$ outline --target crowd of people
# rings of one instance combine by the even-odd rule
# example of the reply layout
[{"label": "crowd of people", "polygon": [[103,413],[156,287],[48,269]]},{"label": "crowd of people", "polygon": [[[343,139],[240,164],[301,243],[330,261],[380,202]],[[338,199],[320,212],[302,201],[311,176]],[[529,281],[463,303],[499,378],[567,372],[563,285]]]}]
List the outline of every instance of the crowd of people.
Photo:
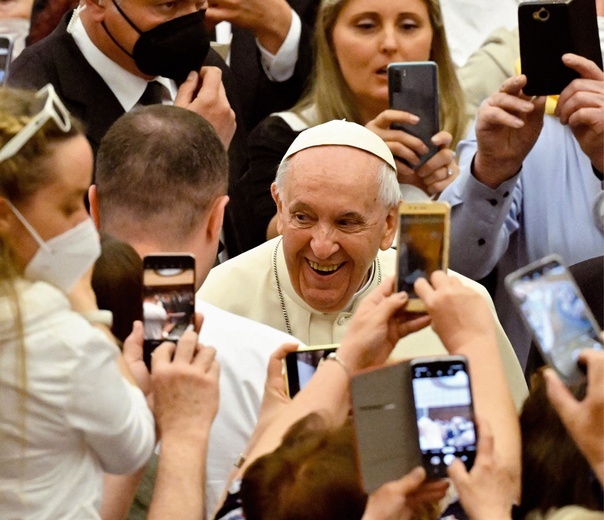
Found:
[{"label": "crowd of people", "polygon": [[[0,30],[16,47],[0,94],[0,518],[39,519],[322,520],[490,519],[563,520],[601,518],[604,507],[604,351],[587,348],[575,360],[587,375],[579,384],[568,384],[541,360],[502,283],[509,272],[554,252],[570,266],[601,328],[604,269],[604,72],[588,58],[568,53],[560,59],[578,75],[556,98],[524,95],[525,76],[517,72],[516,0],[494,4],[479,0],[11,0],[0,3]],[[415,358],[445,359],[463,355],[469,367],[471,391],[443,416],[417,411],[419,444],[477,449],[472,468],[457,459],[447,463],[447,478],[431,478],[421,465],[376,489],[365,490],[351,408],[351,381],[371,370]],[[416,279],[413,287],[427,312],[407,312],[408,294],[394,290],[399,202],[437,200],[451,204],[450,269]],[[428,145],[396,124],[417,124],[416,114],[389,108],[387,66],[393,62],[437,63],[441,129],[430,141],[439,151],[416,168]],[[143,286],[143,257],[165,253],[195,256],[195,317],[172,330],[181,305],[191,306],[191,296],[170,285],[170,292],[147,294]],[[285,357],[302,347],[337,345],[291,399],[286,389]],[[144,339],[168,337],[149,356]],[[604,0],[595,7],[603,47]]]}]

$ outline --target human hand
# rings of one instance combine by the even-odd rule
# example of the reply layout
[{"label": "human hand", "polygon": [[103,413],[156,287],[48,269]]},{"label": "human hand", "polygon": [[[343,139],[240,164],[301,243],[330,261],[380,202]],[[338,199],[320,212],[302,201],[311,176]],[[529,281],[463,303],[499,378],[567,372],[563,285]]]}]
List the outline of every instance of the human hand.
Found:
[{"label": "human hand", "polygon": [[124,360],[138,386],[143,392],[146,397],[151,393],[151,381],[149,372],[143,360],[144,329],[142,321],[133,321],[133,328],[131,333],[124,341],[122,352]]},{"label": "human hand", "polygon": [[430,278],[430,283],[424,278],[419,278],[414,285],[414,289],[425,305],[429,315],[432,319],[432,327],[451,354],[457,354],[461,348],[479,339],[496,344],[495,330],[492,312],[484,298],[476,291],[462,284],[458,278],[449,276],[442,271],[435,271]]},{"label": "human hand", "polygon": [[577,401],[552,368],[547,368],[544,373],[548,398],[571,436],[591,466],[600,482],[604,486],[604,351],[583,350],[578,358],[587,366],[587,376],[588,384],[585,398],[581,401]]},{"label": "human hand", "polygon": [[338,355],[353,375],[359,370],[384,363],[400,338],[417,331],[430,324],[429,316],[410,317],[408,313],[404,315],[396,314],[403,310],[408,301],[408,295],[404,292],[394,293],[394,277],[389,277],[366,297],[362,301],[353,317],[348,330],[338,350]]},{"label": "human hand", "polygon": [[153,352],[151,381],[153,389],[155,417],[161,436],[172,432],[179,435],[191,434],[197,435],[201,432],[207,432],[217,412],[219,399],[219,365],[215,358],[216,350],[210,347],[206,347],[198,343],[198,335],[191,330],[185,332],[176,344],[169,342],[164,342]]},{"label": "human hand", "polygon": [[448,474],[458,492],[460,501],[470,520],[510,520],[513,506],[516,486],[511,480],[505,468],[498,463],[494,447],[494,438],[488,422],[477,420],[480,434],[478,441],[476,458],[473,466],[469,473],[461,460],[455,459],[447,469]]},{"label": "human hand", "polygon": [[199,73],[191,72],[185,81],[179,88],[173,105],[190,110],[205,118],[212,126],[217,133],[225,148],[228,149],[236,129],[235,113],[231,108],[222,81],[222,70],[216,67],[202,67]]},{"label": "human hand", "polygon": [[443,480],[425,482],[426,472],[422,467],[417,467],[399,480],[386,483],[370,495],[367,504],[362,520],[404,520],[411,519],[418,508],[427,503],[435,503],[443,498],[449,485],[447,481]]},{"label": "human hand", "polygon": [[210,0],[206,13],[206,20],[211,24],[216,24],[222,21],[227,21],[239,27],[247,29],[254,33],[263,47],[271,53],[276,54],[288,34],[292,18],[292,9],[285,0]]},{"label": "human hand", "polygon": [[[414,173],[415,177],[418,177],[423,185],[423,190],[431,195],[436,195],[440,193],[450,184],[456,179],[459,174],[459,168],[455,159],[455,154],[450,148],[452,141],[452,136],[449,132],[441,131],[432,137],[432,143],[439,148],[438,152],[419,168]],[[404,180],[399,178],[399,182],[408,182]]]},{"label": "human hand", "polygon": [[503,83],[499,91],[487,98],[479,108],[476,123],[476,133],[478,148],[474,161],[474,176],[485,185],[494,188],[515,175],[520,169],[523,161],[536,142],[542,129],[545,104],[545,97],[529,98],[522,93],[522,89],[526,84],[526,76],[520,75],[508,79]]},{"label": "human hand", "polygon": [[592,163],[600,172],[604,172],[604,72],[592,61],[574,54],[566,54],[561,58],[565,65],[579,73],[581,77],[572,81],[562,92],[559,97],[555,113],[560,119],[561,123],[570,127],[581,148],[590,159]]}]

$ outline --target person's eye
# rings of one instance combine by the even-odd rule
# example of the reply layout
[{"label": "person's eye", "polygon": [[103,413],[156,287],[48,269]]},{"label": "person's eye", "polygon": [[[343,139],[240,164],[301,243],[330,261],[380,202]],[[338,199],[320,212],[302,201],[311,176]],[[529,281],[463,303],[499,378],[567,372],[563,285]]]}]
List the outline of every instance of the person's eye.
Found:
[{"label": "person's eye", "polygon": [[400,21],[399,26],[402,30],[407,31],[413,31],[419,28],[419,25],[415,20],[407,18]]},{"label": "person's eye", "polygon": [[374,19],[370,18],[361,18],[355,22],[354,27],[362,31],[368,31],[374,29],[377,25],[376,21]]},{"label": "person's eye", "polygon": [[345,231],[353,231],[358,229],[361,227],[361,223],[358,220],[354,219],[341,219],[336,222],[337,226],[341,229]]},{"label": "person's eye", "polygon": [[292,214],[292,221],[297,224],[300,225],[309,225],[312,221],[311,217],[308,214],[300,212],[296,212]]}]

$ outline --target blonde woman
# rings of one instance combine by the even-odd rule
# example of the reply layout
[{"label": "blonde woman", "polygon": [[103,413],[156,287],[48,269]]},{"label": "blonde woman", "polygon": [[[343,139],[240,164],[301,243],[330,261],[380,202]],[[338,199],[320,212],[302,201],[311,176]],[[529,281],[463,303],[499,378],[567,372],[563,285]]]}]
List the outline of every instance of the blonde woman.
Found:
[{"label": "blonde woman", "polygon": [[8,89],[0,89],[0,403],[0,504],[4,518],[99,518],[103,473],[129,473],[141,467],[150,456],[155,442],[154,422],[142,392],[134,385],[108,332],[109,316],[98,309],[89,281],[90,268],[100,252],[99,238],[84,206],[84,196],[91,180],[93,160],[89,144],[49,84],[36,94]]},{"label": "blonde woman", "polygon": [[[458,170],[452,150],[464,135],[466,124],[463,96],[448,49],[438,0],[323,0],[319,9],[315,39],[317,55],[313,82],[307,94],[291,111],[274,114],[261,123],[250,135],[251,172],[259,240],[276,236],[271,220],[276,210],[270,195],[270,185],[274,179],[278,164],[291,143],[302,130],[334,119],[344,119],[365,125],[383,138],[395,156],[404,160],[397,160],[398,177],[404,199],[425,198],[438,194],[456,177]],[[418,163],[418,156],[428,151],[422,142],[403,131],[389,129],[393,123],[416,123],[414,114],[388,109],[388,86],[386,68],[389,63],[431,60],[437,62],[440,93],[440,115],[442,131],[433,137],[433,142],[441,150],[417,171],[405,163]]]}]

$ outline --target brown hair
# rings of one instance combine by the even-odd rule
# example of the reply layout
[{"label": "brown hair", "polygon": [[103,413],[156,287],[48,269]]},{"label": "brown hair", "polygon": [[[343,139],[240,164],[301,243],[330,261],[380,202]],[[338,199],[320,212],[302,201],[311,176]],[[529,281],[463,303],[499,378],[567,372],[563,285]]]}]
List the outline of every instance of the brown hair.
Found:
[{"label": "brown hair", "polygon": [[[309,91],[292,110],[302,117],[304,110],[312,106],[317,108],[317,121],[306,121],[313,126],[335,119],[345,119],[362,124],[350,90],[342,74],[336,58],[333,41],[333,30],[339,15],[349,0],[322,0],[319,8],[315,33],[316,57],[314,75]],[[430,58],[437,63],[440,95],[440,110],[441,128],[451,133],[453,137],[452,149],[464,137],[467,124],[463,94],[447,44],[441,9],[438,0],[423,0],[428,9],[433,35]]]},{"label": "brown hair", "polygon": [[153,236],[162,233],[164,244],[188,239],[217,197],[226,194],[228,182],[228,162],[226,152],[215,131],[204,118],[186,109],[158,104],[149,106],[123,115],[116,121],[104,137],[98,150],[95,177],[97,187],[99,210],[102,229],[109,232],[121,226],[124,219],[146,227]]},{"label": "brown hair", "polygon": [[[360,486],[354,444],[353,424],[349,418],[340,428],[329,429],[321,416],[313,413],[295,423],[285,435],[281,444],[276,450],[254,461],[245,472],[241,485],[240,494],[244,514],[247,520],[332,520],[340,517],[349,520],[362,519],[368,498]],[[428,504],[413,517],[418,520],[436,518],[436,509]]]},{"label": "brown hair", "polygon": [[[550,403],[546,393],[546,385],[541,371],[537,371],[532,378],[531,393],[525,402],[520,417],[522,440],[522,500],[518,512],[521,517],[534,510],[545,513],[551,508],[559,508],[569,505],[576,505],[593,510],[602,510],[602,495],[601,488],[586,460],[577,447]],[[585,384],[574,392],[577,398],[583,398],[585,394]]]}]

